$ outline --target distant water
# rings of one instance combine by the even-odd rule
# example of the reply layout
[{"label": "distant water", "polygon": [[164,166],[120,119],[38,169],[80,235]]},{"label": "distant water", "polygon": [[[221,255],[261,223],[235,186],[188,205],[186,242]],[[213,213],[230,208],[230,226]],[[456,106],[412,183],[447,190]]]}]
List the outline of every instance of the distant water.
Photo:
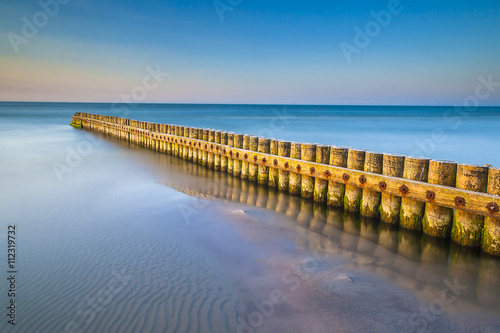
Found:
[{"label": "distant water", "polygon": [[[474,163],[500,165],[500,157],[490,150],[499,144],[500,109],[494,108],[482,109],[466,118],[455,130],[445,108],[262,106],[164,105],[118,106],[118,110],[106,104],[50,103],[0,103],[0,259],[5,263],[0,266],[0,308],[5,310],[6,236],[8,224],[17,225],[18,267],[17,325],[13,329],[6,323],[4,310],[0,311],[0,331],[35,332],[235,332],[256,308],[255,303],[268,299],[270,291],[277,288],[288,291],[280,275],[289,270],[283,262],[303,262],[319,249],[329,252],[329,259],[323,259],[314,274],[302,275],[300,289],[285,295],[291,300],[266,319],[256,332],[299,331],[327,332],[334,326],[340,331],[413,332],[423,322],[426,329],[443,330],[451,328],[491,331],[499,330],[500,290],[496,278],[500,271],[500,261],[477,252],[458,248],[447,242],[437,242],[372,221],[318,208],[302,200],[278,194],[163,154],[159,154],[69,126],[70,118],[76,111],[121,116],[135,119],[200,127],[209,127],[291,140],[334,144],[396,153],[415,154],[417,139],[436,149],[430,156]],[[427,321],[425,311],[449,281],[458,278],[467,288],[438,319]],[[431,133],[440,127],[448,139],[438,144]],[[359,268],[388,281],[389,288],[382,281],[356,273]],[[399,286],[419,299],[404,294],[391,284]],[[485,316],[471,322],[469,316]]]},{"label": "distant water", "polygon": [[[500,107],[484,107],[474,110],[470,109],[446,107],[370,106],[277,106],[255,105],[227,105],[125,104],[113,105],[107,104],[55,103],[0,103],[0,117],[26,117],[36,115],[60,124],[67,122],[70,115],[77,111],[123,117],[146,121],[205,128],[211,128],[301,142],[308,142],[344,146],[383,152],[452,160],[463,163],[500,165],[500,155],[495,153],[500,143]],[[30,122],[39,122],[37,118],[26,120]]]}]

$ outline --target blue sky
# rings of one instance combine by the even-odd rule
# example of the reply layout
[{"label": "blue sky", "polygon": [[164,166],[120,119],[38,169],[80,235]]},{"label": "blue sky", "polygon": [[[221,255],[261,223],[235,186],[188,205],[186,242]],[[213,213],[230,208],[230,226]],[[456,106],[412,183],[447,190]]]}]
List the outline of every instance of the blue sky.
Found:
[{"label": "blue sky", "polygon": [[[143,83],[148,67],[170,73],[153,89],[149,89],[141,102],[301,104],[460,105],[475,93],[482,77],[494,82],[500,82],[500,1],[300,1],[220,0],[218,4],[228,9],[222,14],[215,9],[214,1],[128,1],[52,0],[41,0],[47,4],[58,3],[59,11],[54,15],[46,15],[38,1],[3,1],[0,5],[0,100],[67,101],[110,102],[121,99]],[[500,83],[487,97],[480,100],[480,105],[500,105]],[[392,13],[388,24],[375,23],[372,12],[388,11],[392,8],[399,9]],[[366,28],[371,27],[368,45],[356,44],[356,27],[366,34]],[[33,24],[38,23],[34,36],[22,34],[26,20]],[[358,50],[346,56],[340,45],[349,45]]]}]

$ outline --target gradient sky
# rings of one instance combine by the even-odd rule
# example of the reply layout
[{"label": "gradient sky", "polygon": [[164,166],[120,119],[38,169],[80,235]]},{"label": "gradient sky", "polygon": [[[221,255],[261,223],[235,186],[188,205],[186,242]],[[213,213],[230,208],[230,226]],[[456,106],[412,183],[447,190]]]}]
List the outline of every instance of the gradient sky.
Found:
[{"label": "gradient sky", "polygon": [[[0,101],[66,101],[111,102],[141,86],[149,66],[170,73],[158,87],[147,92],[147,96],[142,102],[293,104],[334,104],[433,105],[461,105],[476,92],[480,76],[500,81],[500,1],[446,1],[400,0],[401,13],[391,15],[391,22],[372,37],[369,45],[363,47],[347,61],[340,47],[342,42],[355,46],[355,27],[363,29],[374,19],[370,13],[388,9],[388,1],[224,0],[219,1],[233,8],[220,18],[212,0],[139,1],[117,0],[106,1],[70,0],[59,8],[59,12],[40,24],[37,33],[19,44],[17,54],[10,41],[14,33],[23,38],[23,16],[31,23],[34,15],[40,20],[44,16],[36,14],[43,9],[37,1],[17,0],[3,0],[0,5]],[[479,104],[500,106],[500,83]],[[41,0],[50,4],[56,0]]]}]

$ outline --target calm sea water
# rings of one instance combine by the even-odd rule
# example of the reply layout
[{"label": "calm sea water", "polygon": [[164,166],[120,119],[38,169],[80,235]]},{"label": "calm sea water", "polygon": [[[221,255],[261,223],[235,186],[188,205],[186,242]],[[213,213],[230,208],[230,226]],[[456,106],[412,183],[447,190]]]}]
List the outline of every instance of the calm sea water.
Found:
[{"label": "calm sea water", "polygon": [[[310,202],[271,191],[217,172],[67,125],[76,111],[113,115],[142,120],[220,129],[292,140],[342,145],[388,152],[453,159],[461,162],[500,165],[500,157],[491,150],[499,144],[500,109],[488,108],[468,114],[442,108],[170,105],[113,106],[102,104],[0,103],[0,252],[1,302],[0,330],[22,332],[214,332],[341,331],[407,332],[451,329],[494,331],[500,329],[499,260],[476,252],[345,213],[314,206]],[[7,324],[7,225],[16,225],[16,327]],[[277,289],[287,300],[273,306],[273,311],[260,309]]]}]

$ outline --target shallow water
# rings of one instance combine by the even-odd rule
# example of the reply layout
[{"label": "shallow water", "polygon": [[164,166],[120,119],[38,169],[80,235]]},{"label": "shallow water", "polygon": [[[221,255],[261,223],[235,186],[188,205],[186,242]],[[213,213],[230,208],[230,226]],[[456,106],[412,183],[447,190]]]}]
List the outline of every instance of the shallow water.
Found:
[{"label": "shallow water", "polygon": [[[500,329],[498,317],[500,311],[499,260],[484,255],[480,252],[460,248],[451,243],[392,228],[380,222],[313,205],[310,201],[275,192],[170,156],[153,152],[107,137],[67,126],[75,111],[101,113],[110,107],[73,104],[16,105],[0,103],[0,165],[1,257],[6,259],[7,224],[16,224],[18,249],[17,266],[17,326],[13,328],[1,316],[0,329],[22,332],[258,332],[295,331],[329,332],[441,330],[445,329],[494,331]],[[408,132],[421,133],[418,124],[428,123],[425,115],[399,117],[381,112],[356,128],[366,127],[366,136],[352,134],[350,127],[336,126],[338,131],[330,132],[324,123],[348,123],[367,112],[364,108],[352,111],[315,111],[309,118],[303,110],[282,129],[275,128],[275,137],[318,142],[346,136],[357,139],[350,146],[373,148],[361,144],[383,144],[372,139],[379,135],[370,123],[385,124],[392,117],[400,128],[410,118],[407,129],[390,133],[399,138],[391,145],[403,150],[405,141],[414,139]],[[212,117],[215,106],[176,106],[167,112],[145,106],[130,111],[129,118],[225,129],[258,134],[259,130],[272,127],[273,116],[266,115],[270,108],[244,112],[233,106]],[[497,114],[486,111],[490,116],[479,116],[474,121],[479,127],[499,120]],[[478,129],[466,142],[477,153],[474,142],[481,142],[486,134]],[[279,290],[284,301],[266,310],[261,308]],[[311,122],[320,123],[325,132],[312,131]],[[457,148],[455,159],[472,157]],[[293,133],[304,124],[310,131]],[[3,294],[7,284],[0,283]]]}]

